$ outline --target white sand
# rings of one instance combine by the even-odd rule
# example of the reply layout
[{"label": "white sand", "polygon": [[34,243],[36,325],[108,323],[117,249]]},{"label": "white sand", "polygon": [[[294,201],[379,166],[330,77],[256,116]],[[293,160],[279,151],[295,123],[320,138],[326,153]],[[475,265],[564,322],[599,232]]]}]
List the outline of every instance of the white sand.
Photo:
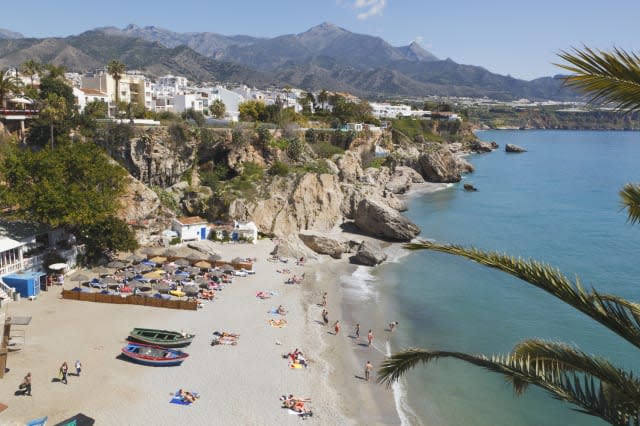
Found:
[{"label": "white sand", "polygon": [[[149,424],[160,425],[190,424],[195,425],[228,424],[258,425],[267,424],[299,424],[301,419],[281,408],[279,396],[288,393],[311,398],[314,415],[310,420],[318,424],[342,424],[353,423],[340,413],[338,399],[342,391],[329,389],[327,377],[343,354],[330,350],[330,340],[319,337],[327,331],[315,321],[321,317],[317,305],[322,289],[315,289],[309,278],[301,285],[284,285],[287,276],[275,271],[284,267],[299,275],[304,271],[291,261],[286,265],[266,261],[274,244],[264,239],[256,245],[220,245],[223,260],[238,256],[258,258],[255,276],[235,278],[233,283],[217,294],[217,301],[204,303],[204,308],[197,311],[182,311],[131,305],[115,305],[60,299],[60,286],[44,292],[34,301],[24,300],[1,307],[11,316],[31,315],[33,319],[27,330],[26,344],[22,350],[9,353],[8,371],[0,382],[0,401],[10,407],[0,414],[1,425],[21,425],[33,418],[48,415],[51,425],[80,412],[95,419],[97,425]],[[138,365],[117,358],[129,331],[135,327],[161,328],[192,331],[197,335],[193,343],[184,350],[191,355],[181,366],[160,368]],[[291,370],[281,355],[296,348],[302,349],[310,363],[309,369]],[[69,376],[68,385],[53,381],[63,361],[67,361],[72,373],[75,359],[83,361],[82,377]],[[180,388],[201,393],[201,398],[191,406],[170,405],[171,394]],[[210,346],[212,334],[215,330],[241,333],[238,346]],[[270,327],[268,310],[280,304],[288,309],[288,327],[280,329]],[[32,397],[13,395],[28,370],[33,374]],[[258,290],[275,290],[279,295],[267,300],[256,299],[255,295]],[[358,374],[348,370],[343,375]],[[309,273],[314,268],[304,267]]]}]

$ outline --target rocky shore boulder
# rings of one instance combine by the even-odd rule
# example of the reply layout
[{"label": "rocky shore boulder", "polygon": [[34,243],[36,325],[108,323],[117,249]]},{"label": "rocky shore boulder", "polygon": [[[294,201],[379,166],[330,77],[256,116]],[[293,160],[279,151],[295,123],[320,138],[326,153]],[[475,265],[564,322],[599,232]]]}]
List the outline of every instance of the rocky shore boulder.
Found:
[{"label": "rocky shore boulder", "polygon": [[339,239],[333,238],[318,232],[310,231],[304,231],[298,234],[299,237],[305,244],[308,247],[318,254],[325,254],[339,260],[348,249],[348,243]]},{"label": "rocky shore boulder", "polygon": [[380,245],[374,242],[368,241],[364,241],[359,247],[356,255],[352,256],[350,260],[353,263],[366,266],[375,266],[381,263],[387,259],[387,255],[380,246]]},{"label": "rocky shore boulder", "polygon": [[378,201],[370,199],[363,199],[358,205],[355,215],[355,225],[362,231],[369,235],[379,238],[395,241],[409,241],[415,237],[420,233],[420,228],[397,211],[386,205]]},{"label": "rocky shore boulder", "polygon": [[506,144],[505,147],[505,152],[512,153],[520,153],[527,152],[527,150],[517,145],[513,144]]},{"label": "rocky shore boulder", "polygon": [[495,142],[485,142],[477,140],[478,141],[475,141],[470,144],[470,148],[473,152],[480,153],[487,153],[499,148],[499,145]]},{"label": "rocky shore boulder", "polygon": [[444,146],[436,150],[423,154],[419,158],[419,164],[421,168],[424,179],[429,182],[444,183],[452,183],[461,181],[461,172],[456,158],[446,146]]},{"label": "rocky shore boulder", "polygon": [[403,194],[409,190],[412,184],[419,183],[424,183],[424,180],[420,174],[410,167],[402,166],[397,166],[391,175],[390,180],[386,183],[385,188],[388,191],[394,194]]}]

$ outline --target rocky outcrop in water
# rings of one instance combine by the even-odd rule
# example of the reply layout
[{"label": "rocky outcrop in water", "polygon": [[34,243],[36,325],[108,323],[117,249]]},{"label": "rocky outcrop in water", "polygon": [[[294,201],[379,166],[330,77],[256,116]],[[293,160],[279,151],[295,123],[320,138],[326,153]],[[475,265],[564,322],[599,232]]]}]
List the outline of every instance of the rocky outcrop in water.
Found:
[{"label": "rocky outcrop in water", "polygon": [[513,144],[506,144],[505,147],[505,152],[512,153],[522,153],[527,152],[527,150],[517,145]]},{"label": "rocky outcrop in water", "polygon": [[419,157],[418,161],[421,168],[421,174],[427,182],[446,183],[459,182],[461,179],[461,169],[455,155],[445,146],[436,150],[424,154]]},{"label": "rocky outcrop in water", "polygon": [[363,199],[358,206],[355,215],[355,225],[361,230],[367,234],[382,239],[394,241],[409,241],[417,236],[420,232],[420,228],[395,210],[377,201],[368,199]]},{"label": "rocky outcrop in water", "polygon": [[499,148],[499,145],[495,142],[494,141],[490,142],[484,142],[479,140],[475,140],[477,141],[473,141],[470,145],[470,148],[472,152],[481,153],[487,153]]}]

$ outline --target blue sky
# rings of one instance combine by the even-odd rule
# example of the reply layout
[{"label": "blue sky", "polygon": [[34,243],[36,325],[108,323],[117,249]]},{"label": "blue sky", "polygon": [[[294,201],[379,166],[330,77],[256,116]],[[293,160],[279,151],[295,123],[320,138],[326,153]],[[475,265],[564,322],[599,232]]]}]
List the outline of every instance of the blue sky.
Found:
[{"label": "blue sky", "polygon": [[450,58],[460,63],[483,66],[491,71],[520,78],[529,79],[558,73],[559,69],[552,65],[558,51],[585,44],[593,48],[608,49],[614,46],[637,52],[640,48],[638,24],[640,20],[640,0],[611,0],[607,2],[591,0],[541,0],[533,1],[511,0],[455,0],[451,1],[417,0],[183,0],[179,1],[115,0],[96,2],[89,0],[31,0],[3,2],[0,27],[34,37],[67,36],[101,26],[123,27],[131,23],[142,26],[152,25],[180,32],[214,32],[227,35],[242,34],[267,37],[302,32],[315,25],[327,21],[354,32],[380,36],[395,46],[406,45],[415,39],[439,58]]}]

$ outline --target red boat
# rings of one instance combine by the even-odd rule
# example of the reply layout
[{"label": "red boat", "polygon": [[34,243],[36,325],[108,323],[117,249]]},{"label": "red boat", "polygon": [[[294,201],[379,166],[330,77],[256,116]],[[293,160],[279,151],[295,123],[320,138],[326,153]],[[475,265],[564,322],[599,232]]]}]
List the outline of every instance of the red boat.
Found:
[{"label": "red boat", "polygon": [[122,355],[130,359],[135,362],[145,365],[156,366],[170,366],[179,365],[190,355],[180,350],[138,343],[128,343],[122,350]]}]

